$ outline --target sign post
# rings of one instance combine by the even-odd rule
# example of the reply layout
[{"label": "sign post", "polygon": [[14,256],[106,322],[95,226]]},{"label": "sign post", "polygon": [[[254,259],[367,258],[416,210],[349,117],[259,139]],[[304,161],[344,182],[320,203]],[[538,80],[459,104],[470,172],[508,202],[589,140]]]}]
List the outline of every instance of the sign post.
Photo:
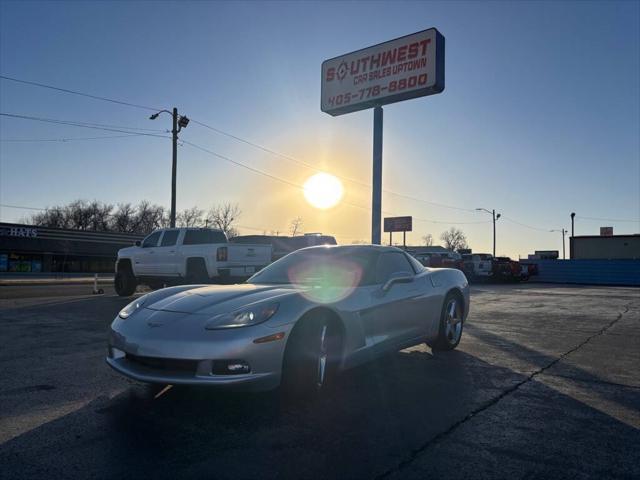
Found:
[{"label": "sign post", "polygon": [[373,167],[372,190],[372,229],[371,240],[372,244],[381,244],[381,233],[380,229],[381,225],[382,191],[382,149],[383,127],[383,108],[377,105],[374,109],[373,140]]},{"label": "sign post", "polygon": [[403,246],[406,250],[406,231],[412,231],[412,216],[405,216],[403,217],[388,217],[384,218],[384,232],[389,232],[390,234],[389,241],[392,246],[392,232],[403,232]]},{"label": "sign post", "polygon": [[373,144],[372,220],[371,240],[373,244],[381,244],[382,165],[383,105],[419,97],[441,93],[445,89],[444,66],[445,39],[435,27],[425,30],[327,60],[322,63],[321,110],[334,116],[374,107]]}]

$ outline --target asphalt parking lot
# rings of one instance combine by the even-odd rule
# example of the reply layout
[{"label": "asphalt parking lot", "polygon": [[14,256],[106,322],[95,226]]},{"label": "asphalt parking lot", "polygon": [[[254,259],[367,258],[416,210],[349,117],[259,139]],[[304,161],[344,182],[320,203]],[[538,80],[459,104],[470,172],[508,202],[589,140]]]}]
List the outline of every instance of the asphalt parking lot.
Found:
[{"label": "asphalt parking lot", "polygon": [[472,288],[472,309],[458,350],[434,355],[425,345],[412,348],[344,374],[332,396],[303,406],[283,406],[276,394],[221,394],[204,389],[172,388],[158,396],[159,390],[121,378],[104,364],[105,331],[118,310],[127,303],[107,287],[104,295],[90,295],[90,286],[0,287],[0,476],[4,478],[390,478],[640,478],[640,289],[577,287],[528,284],[524,285],[485,285]]}]

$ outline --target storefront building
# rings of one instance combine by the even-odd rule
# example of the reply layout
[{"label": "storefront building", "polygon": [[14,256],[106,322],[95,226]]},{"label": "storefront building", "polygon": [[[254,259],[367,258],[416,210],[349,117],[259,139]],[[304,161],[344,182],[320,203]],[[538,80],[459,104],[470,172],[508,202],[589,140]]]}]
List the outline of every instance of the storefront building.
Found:
[{"label": "storefront building", "polygon": [[133,234],[61,229],[8,223],[0,223],[0,274],[23,273],[113,273],[118,250],[132,245],[144,236]]}]

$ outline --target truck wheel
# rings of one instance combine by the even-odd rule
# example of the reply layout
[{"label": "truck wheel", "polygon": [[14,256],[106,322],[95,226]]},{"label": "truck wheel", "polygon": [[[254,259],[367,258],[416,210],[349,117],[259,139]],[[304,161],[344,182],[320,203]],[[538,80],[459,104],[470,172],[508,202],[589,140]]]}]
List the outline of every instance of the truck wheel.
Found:
[{"label": "truck wheel", "polygon": [[203,260],[201,259],[192,259],[188,261],[187,269],[187,273],[186,278],[187,284],[196,284],[209,283],[210,279],[209,279],[207,270]]},{"label": "truck wheel", "polygon": [[128,269],[124,269],[118,271],[115,276],[114,281],[114,286],[116,293],[120,296],[131,296],[135,291],[137,286],[137,282],[131,271]]}]

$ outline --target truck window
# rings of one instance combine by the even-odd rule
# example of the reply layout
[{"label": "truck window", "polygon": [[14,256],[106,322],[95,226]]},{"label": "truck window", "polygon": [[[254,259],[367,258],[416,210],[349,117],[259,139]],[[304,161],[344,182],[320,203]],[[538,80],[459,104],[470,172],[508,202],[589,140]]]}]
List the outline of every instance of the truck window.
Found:
[{"label": "truck window", "polygon": [[142,244],[142,248],[148,248],[157,246],[158,241],[162,233],[162,231],[158,231],[151,234],[145,238]]},{"label": "truck window", "polygon": [[187,230],[184,238],[183,245],[215,244],[223,243],[227,243],[227,239],[223,232],[211,230]]},{"label": "truck window", "polygon": [[161,241],[161,247],[169,246],[173,246],[177,244],[176,243],[179,233],[179,230],[166,230],[163,237]]}]

